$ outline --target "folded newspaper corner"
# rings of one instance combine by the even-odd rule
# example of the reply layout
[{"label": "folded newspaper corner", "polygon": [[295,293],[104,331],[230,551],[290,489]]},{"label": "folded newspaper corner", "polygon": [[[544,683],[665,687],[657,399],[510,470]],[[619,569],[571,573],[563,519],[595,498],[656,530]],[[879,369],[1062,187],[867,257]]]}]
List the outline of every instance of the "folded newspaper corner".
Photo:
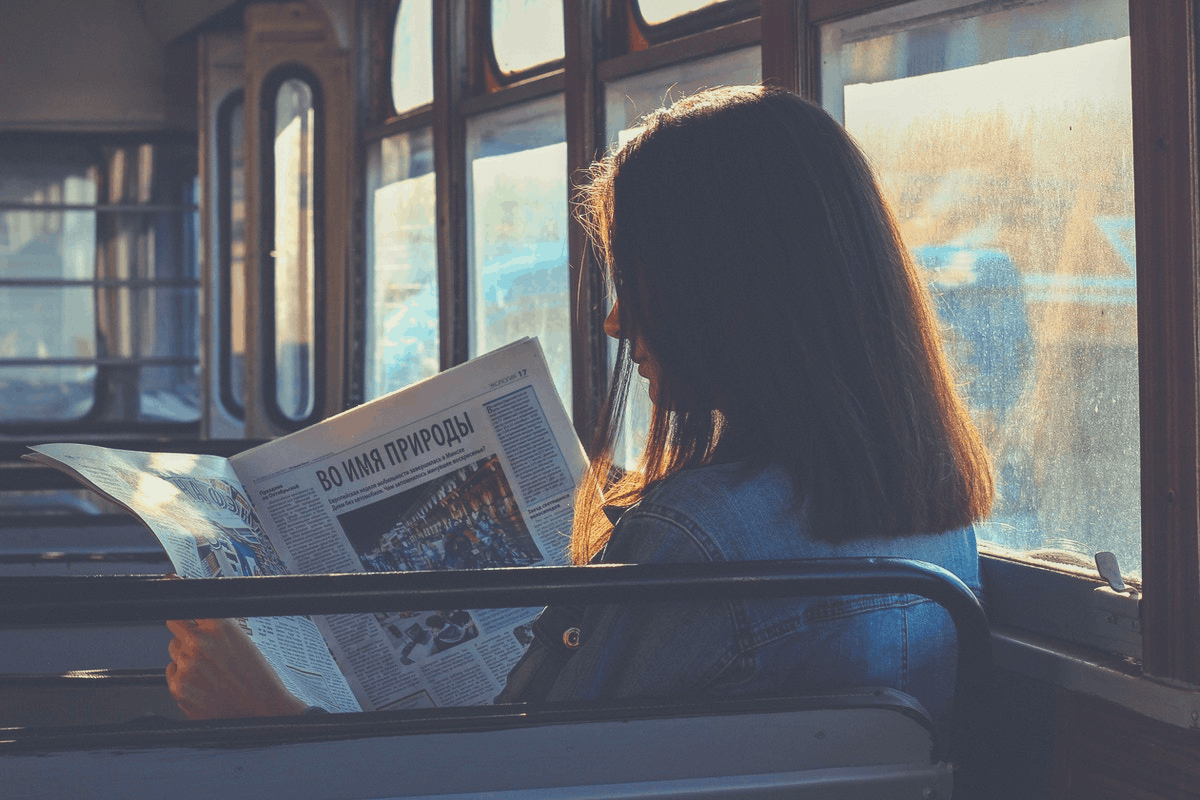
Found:
[{"label": "folded newspaper corner", "polygon": [[[157,535],[179,575],[188,578],[399,570],[471,569],[568,563],[574,495],[587,461],[556,390],[537,339],[522,339],[443,373],[227,459],[214,456],[123,451],[82,444],[43,444],[25,457],[58,468],[131,511]],[[506,675],[530,641],[530,624],[540,609],[446,609],[333,616],[249,618],[244,626],[290,690],[305,702],[334,712],[488,703],[503,687]]]}]

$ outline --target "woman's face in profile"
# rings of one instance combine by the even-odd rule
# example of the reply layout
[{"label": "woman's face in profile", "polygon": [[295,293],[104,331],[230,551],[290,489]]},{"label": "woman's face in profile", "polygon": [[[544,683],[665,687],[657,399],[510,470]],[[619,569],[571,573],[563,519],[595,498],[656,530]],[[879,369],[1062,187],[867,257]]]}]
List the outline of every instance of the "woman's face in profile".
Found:
[{"label": "woman's face in profile", "polygon": [[[649,381],[649,394],[652,402],[658,403],[658,365],[640,340],[631,339],[632,359],[637,366],[637,373]],[[614,301],[612,308],[604,323],[604,332],[612,338],[619,340],[626,337],[622,332],[619,319],[618,302]]]}]

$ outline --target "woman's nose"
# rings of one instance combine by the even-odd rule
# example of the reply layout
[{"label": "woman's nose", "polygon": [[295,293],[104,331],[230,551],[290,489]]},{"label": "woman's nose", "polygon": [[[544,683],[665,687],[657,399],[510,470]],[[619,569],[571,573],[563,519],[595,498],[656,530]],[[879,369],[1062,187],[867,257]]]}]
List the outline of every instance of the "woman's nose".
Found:
[{"label": "woman's nose", "polygon": [[603,327],[605,334],[612,338],[617,339],[621,339],[621,332],[618,314],[618,306],[615,301],[610,311],[604,322]]}]

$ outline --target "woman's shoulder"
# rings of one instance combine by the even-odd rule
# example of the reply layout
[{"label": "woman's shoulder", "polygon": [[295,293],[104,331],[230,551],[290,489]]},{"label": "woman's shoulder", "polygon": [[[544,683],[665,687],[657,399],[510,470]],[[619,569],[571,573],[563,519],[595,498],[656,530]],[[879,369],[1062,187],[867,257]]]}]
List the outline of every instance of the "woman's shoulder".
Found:
[{"label": "woman's shoulder", "polygon": [[790,481],[783,472],[772,468],[752,470],[741,464],[722,464],[684,470],[665,479],[653,487],[640,502],[622,515],[614,532],[610,549],[637,560],[709,560],[716,561],[779,557],[804,557],[802,553],[787,554],[773,553],[754,554],[753,538],[799,542],[804,526],[802,505],[795,498]]},{"label": "woman's shoulder", "polygon": [[780,468],[771,466],[756,468],[738,462],[713,465],[683,470],[663,480],[649,491],[637,508],[647,513],[681,516],[703,526],[726,526],[750,521],[777,524],[781,521],[800,524],[804,515],[802,502],[796,495],[790,477]]},{"label": "woman's shoulder", "polygon": [[668,477],[650,490],[642,501],[621,516],[610,545],[609,560],[636,562],[713,561],[864,557],[896,557],[917,559],[946,567],[974,587],[978,582],[978,558],[974,533],[970,527],[944,533],[897,538],[870,536],[840,541],[828,541],[812,535],[802,499],[797,496],[788,473],[777,467],[754,469],[735,463],[687,469]]}]

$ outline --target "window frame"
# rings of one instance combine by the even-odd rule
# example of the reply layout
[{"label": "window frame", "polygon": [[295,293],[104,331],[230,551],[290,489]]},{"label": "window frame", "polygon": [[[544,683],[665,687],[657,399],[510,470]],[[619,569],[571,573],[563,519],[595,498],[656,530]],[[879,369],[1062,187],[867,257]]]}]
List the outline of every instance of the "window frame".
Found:
[{"label": "window frame", "polygon": [[1200,359],[1195,332],[1200,324],[1200,254],[1194,244],[1200,239],[1200,135],[1197,130],[1198,100],[1193,77],[1197,74],[1197,5],[1191,1],[1160,4],[1130,3],[1135,176],[1136,234],[1138,243],[1138,334],[1142,499],[1143,575],[1146,590],[1143,614],[1143,661],[1148,674],[1195,685],[1200,682],[1200,527],[1200,489],[1197,478],[1200,443],[1200,390]]}]

